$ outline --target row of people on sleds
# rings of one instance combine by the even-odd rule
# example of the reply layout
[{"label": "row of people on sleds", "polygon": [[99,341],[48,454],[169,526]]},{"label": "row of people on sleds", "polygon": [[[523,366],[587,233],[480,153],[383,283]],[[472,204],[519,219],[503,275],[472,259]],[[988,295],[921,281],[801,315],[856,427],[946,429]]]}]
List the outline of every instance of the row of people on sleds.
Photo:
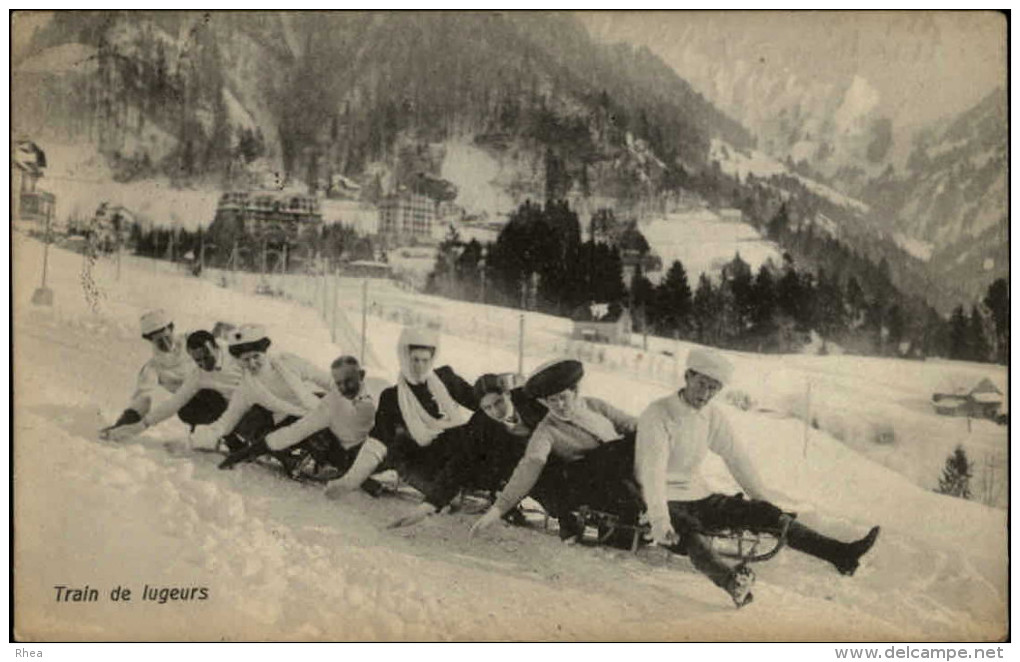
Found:
[{"label": "row of people on sleds", "polygon": [[[579,539],[590,522],[598,525],[600,543],[633,548],[635,530],[644,531],[645,541],[688,556],[695,567],[728,593],[738,607],[751,602],[754,572],[744,562],[727,562],[711,543],[711,534],[722,529],[781,532],[787,546],[831,563],[840,573],[851,576],[880,533],[876,525],[860,540],[846,543],[818,533],[772,503],[789,501],[764,486],[746,449],[712,399],[732,376],[733,366],[723,355],[703,348],[690,351],[680,389],[651,403],[637,419],[603,400],[582,394],[583,364],[571,359],[554,360],[539,367],[526,379],[512,374],[484,374],[471,385],[447,365],[437,366],[439,335],[431,329],[403,328],[397,345],[400,370],[393,385],[368,377],[356,358],[345,354],[332,362],[328,373],[295,354],[270,351],[271,340],[261,324],[223,325],[178,336],[166,311],[154,309],[141,317],[141,333],[154,352],[140,371],[132,401],[113,425],[101,431],[103,439],[126,440],[175,415],[192,429],[184,445],[194,451],[224,451],[223,469],[264,456],[276,458],[291,477],[325,481],[327,498],[339,499],[358,489],[377,497],[384,487],[374,476],[389,469],[425,496],[422,502],[390,526],[409,526],[440,512],[464,491],[492,494],[491,506],[470,527],[471,536],[505,520],[520,521],[519,503],[528,495],[558,522],[560,537],[568,543]],[[748,497],[710,492],[699,469],[709,450],[719,455]]]}]

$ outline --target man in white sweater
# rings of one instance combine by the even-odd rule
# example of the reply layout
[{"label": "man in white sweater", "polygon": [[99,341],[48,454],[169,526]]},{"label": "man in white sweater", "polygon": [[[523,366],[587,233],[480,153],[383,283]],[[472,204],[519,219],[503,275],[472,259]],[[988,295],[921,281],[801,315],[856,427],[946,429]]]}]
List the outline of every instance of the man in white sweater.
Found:
[{"label": "man in white sweater", "polygon": [[[315,409],[292,424],[281,427],[246,447],[231,453],[221,464],[220,468],[227,469],[241,462],[266,454],[276,454],[298,446],[312,445],[309,457],[328,464],[327,469],[332,472],[331,478],[338,478],[349,469],[365,441],[374,424],[376,408],[374,399],[365,387],[365,374],[355,356],[344,355],[333,361],[330,371],[337,388],[327,392]],[[382,488],[376,481],[368,477],[361,488],[375,496]]]},{"label": "man in white sweater", "polygon": [[[762,482],[744,446],[734,433],[723,413],[709,403],[732,375],[733,365],[717,352],[695,348],[688,356],[684,387],[678,392],[653,402],[639,418],[635,452],[635,475],[641,486],[654,542],[689,556],[696,568],[729,593],[738,608],[752,601],[753,572],[743,564],[730,568],[713,550],[704,534],[726,528],[746,528],[752,530],[778,529],[787,524],[787,542],[790,547],[830,562],[843,574],[852,575],[858,566],[859,559],[874,543],[879,531],[877,525],[862,539],[853,543],[845,543],[826,537],[793,520],[794,515],[784,513],[769,500],[776,500]],[[733,476],[750,498],[710,493],[699,470],[709,450],[721,456]]]}]

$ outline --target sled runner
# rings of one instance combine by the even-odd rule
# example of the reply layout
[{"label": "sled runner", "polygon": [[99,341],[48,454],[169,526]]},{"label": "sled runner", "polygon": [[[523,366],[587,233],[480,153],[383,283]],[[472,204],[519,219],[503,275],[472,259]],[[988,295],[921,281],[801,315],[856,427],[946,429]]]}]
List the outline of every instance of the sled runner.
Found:
[{"label": "sled runner", "polygon": [[[587,506],[582,506],[572,513],[583,526],[584,533],[578,542],[599,545],[609,545],[634,552],[650,541],[650,527],[642,522],[634,522],[618,514],[594,509]],[[712,547],[720,556],[748,563],[758,563],[774,558],[786,545],[787,530],[790,520],[786,520],[781,528],[753,531],[746,529],[730,529],[700,532],[712,539]],[[541,518],[543,530],[549,530],[551,517],[543,510],[536,508],[524,508],[521,513],[530,519]]]},{"label": "sled runner", "polygon": [[724,557],[742,560],[747,563],[754,563],[768,560],[776,556],[786,544],[787,533],[789,525],[792,519],[784,519],[781,527],[777,529],[767,529],[756,532],[745,529],[737,529],[709,532],[705,534],[713,539],[713,547],[717,554]]}]

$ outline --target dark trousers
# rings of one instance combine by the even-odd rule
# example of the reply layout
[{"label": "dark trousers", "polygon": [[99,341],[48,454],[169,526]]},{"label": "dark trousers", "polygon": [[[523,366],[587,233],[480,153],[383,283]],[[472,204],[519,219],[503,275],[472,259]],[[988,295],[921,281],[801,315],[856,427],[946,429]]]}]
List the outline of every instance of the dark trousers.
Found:
[{"label": "dark trousers", "polygon": [[[568,462],[551,459],[530,494],[549,514],[558,519],[561,539],[582,534],[584,525],[574,514],[582,506],[617,516],[622,524],[635,524],[644,506],[633,478],[634,464],[634,435],[630,434],[620,440],[601,445],[579,460]],[[619,540],[613,539],[608,544],[630,547],[628,536],[620,534]]]},{"label": "dark trousers", "polygon": [[[478,430],[459,428],[442,441],[445,447],[437,454],[434,461],[438,462],[447,457],[439,469],[426,483],[425,499],[439,510],[463,490],[481,490],[494,493],[505,485],[523,454],[526,446],[526,439],[506,434],[499,436],[482,436],[474,433]],[[425,467],[418,472],[424,473],[431,468]]]},{"label": "dark trousers", "polygon": [[462,428],[450,428],[439,435],[427,446],[421,446],[409,437],[400,437],[389,450],[382,469],[393,469],[410,485],[425,494],[428,502],[440,506],[445,505],[456,493],[457,488],[454,483],[442,477],[447,467],[459,465],[458,458],[463,456],[465,439]]},{"label": "dark trousers", "polygon": [[572,510],[584,505],[593,509],[636,518],[641,509],[641,501],[633,482],[635,438],[632,434],[620,440],[604,444],[593,450],[580,460],[564,464],[562,470],[561,508]]},{"label": "dark trousers", "polygon": [[754,532],[779,528],[779,518],[784,513],[770,502],[746,499],[742,494],[732,496],[714,494],[698,501],[670,501],[668,507],[672,526],[681,539],[673,551],[687,554],[696,568],[711,579],[718,586],[725,587],[732,573],[731,567],[722,561],[712,549],[710,539],[706,534],[726,529],[745,529]]},{"label": "dark trousers", "polygon": [[180,420],[191,427],[210,424],[218,420],[228,406],[228,401],[220,392],[210,389],[201,389],[178,411],[177,415]]}]

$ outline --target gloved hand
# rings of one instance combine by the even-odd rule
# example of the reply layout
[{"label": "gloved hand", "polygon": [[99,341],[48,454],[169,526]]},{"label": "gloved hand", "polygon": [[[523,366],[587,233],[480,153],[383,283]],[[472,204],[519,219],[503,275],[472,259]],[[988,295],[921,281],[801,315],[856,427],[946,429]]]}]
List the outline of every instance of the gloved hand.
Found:
[{"label": "gloved hand", "polygon": [[219,431],[215,426],[209,425],[198,425],[191,434],[189,440],[192,448],[215,449],[220,436]]}]

